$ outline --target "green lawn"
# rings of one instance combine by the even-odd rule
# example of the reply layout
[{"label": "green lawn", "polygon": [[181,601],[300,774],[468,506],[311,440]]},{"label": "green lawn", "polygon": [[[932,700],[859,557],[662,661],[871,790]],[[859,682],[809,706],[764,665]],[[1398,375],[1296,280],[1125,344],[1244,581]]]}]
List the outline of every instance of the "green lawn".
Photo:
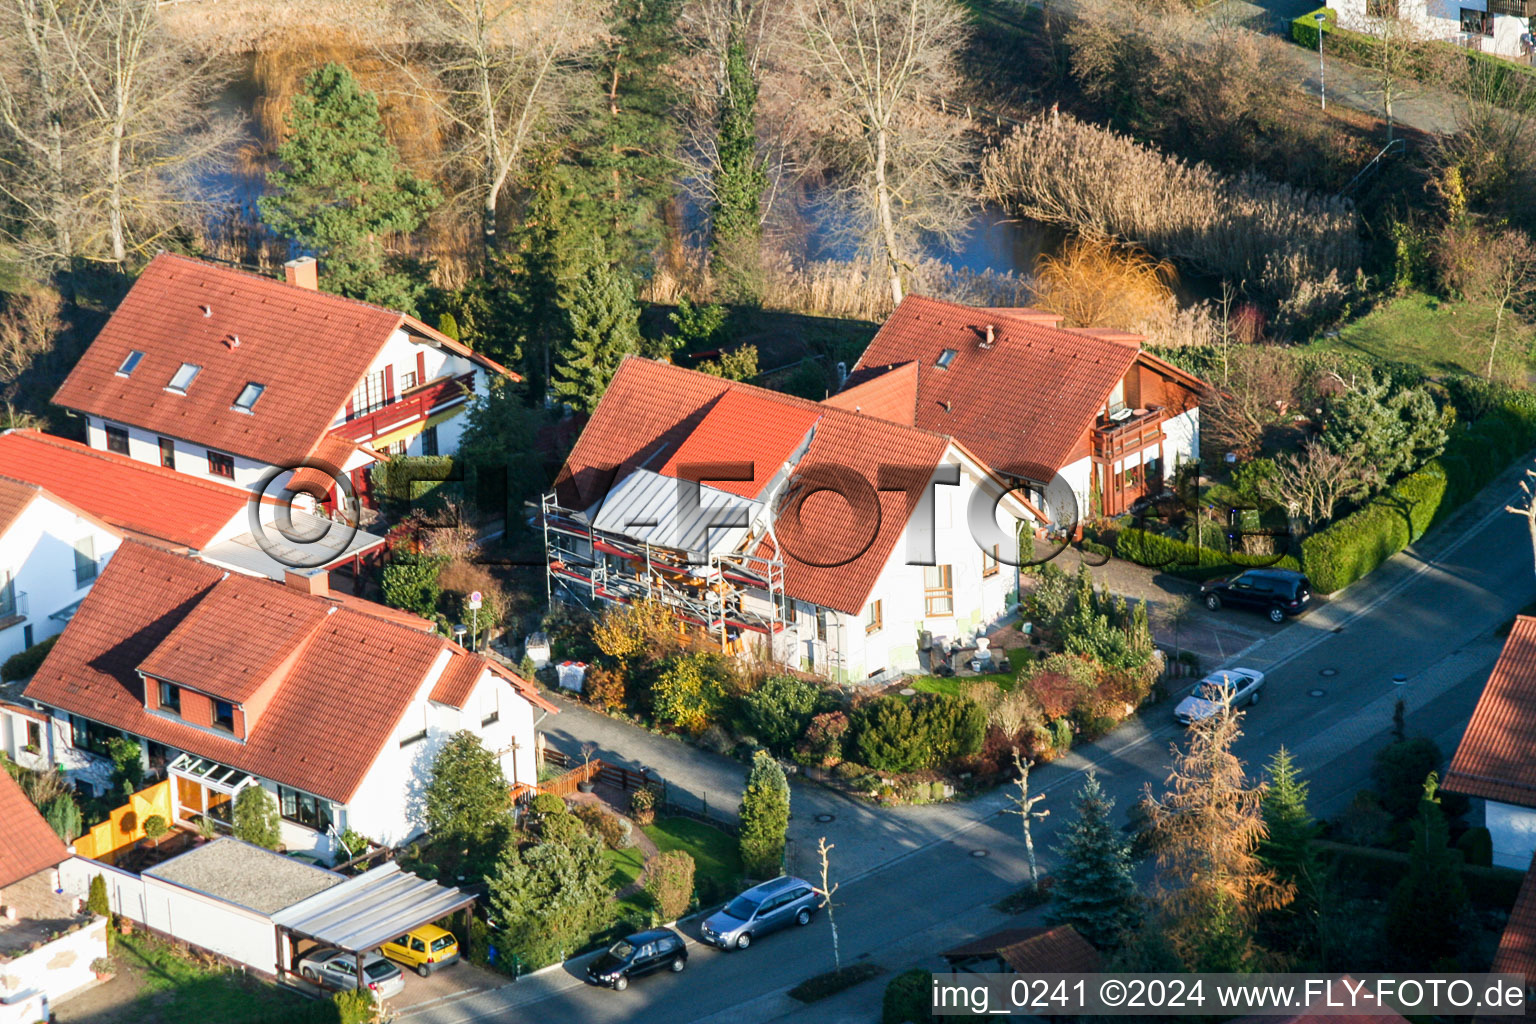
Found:
[{"label": "green lawn", "polygon": [[702,902],[708,903],[724,898],[738,887],[743,873],[737,839],[728,833],[693,819],[678,817],[660,818],[652,825],[644,827],[643,831],[656,845],[659,851],[683,850],[691,855],[695,862],[696,889]]},{"label": "green lawn", "polygon": [[643,867],[643,855],[636,846],[619,850],[605,849],[604,858],[610,868],[610,885],[617,892],[632,884],[638,879]]},{"label": "green lawn", "polygon": [[128,936],[114,935],[114,955],[120,969],[133,974],[140,982],[139,997],[119,1015],[126,1021],[154,1021],[158,1024],[206,1024],[210,1022],[240,1022],[262,1020],[313,1021],[331,1008],[291,991],[234,971],[206,968],[182,956],[163,943],[139,932]]},{"label": "green lawn", "polygon": [[[1489,307],[1470,303],[1453,303],[1416,293],[1385,302],[1365,316],[1345,326],[1335,338],[1319,338],[1313,343],[1318,348],[1361,353],[1381,359],[1417,364],[1432,376],[1463,372],[1482,375],[1487,367],[1489,345],[1493,335],[1494,313]],[[1495,362],[1496,370],[1525,382],[1530,371],[1530,328],[1506,314],[1505,330]]]},{"label": "green lawn", "polygon": [[973,683],[992,683],[1007,691],[1012,689],[1016,681],[1017,672],[993,673],[962,677],[958,676],[943,677],[931,676],[917,677],[910,681],[909,685],[920,692],[933,693],[941,693],[960,696],[965,694],[967,688]]}]

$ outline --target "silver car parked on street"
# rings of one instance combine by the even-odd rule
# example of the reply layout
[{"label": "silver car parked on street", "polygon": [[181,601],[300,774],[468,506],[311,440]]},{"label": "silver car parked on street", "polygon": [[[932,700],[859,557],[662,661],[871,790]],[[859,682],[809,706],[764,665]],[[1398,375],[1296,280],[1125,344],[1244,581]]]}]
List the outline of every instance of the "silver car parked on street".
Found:
[{"label": "silver car parked on street", "polygon": [[824,904],[821,894],[811,883],[789,876],[783,876],[745,891],[703,922],[701,932],[704,941],[722,949],[745,949],[757,938],[792,924],[801,926],[808,925]]}]

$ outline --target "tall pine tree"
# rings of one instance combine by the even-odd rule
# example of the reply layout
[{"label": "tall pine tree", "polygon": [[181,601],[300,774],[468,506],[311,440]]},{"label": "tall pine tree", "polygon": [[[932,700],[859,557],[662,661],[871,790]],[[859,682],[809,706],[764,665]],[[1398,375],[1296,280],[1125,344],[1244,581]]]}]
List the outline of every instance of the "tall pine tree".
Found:
[{"label": "tall pine tree", "polygon": [[1461,877],[1461,860],[1450,848],[1448,825],[1440,804],[1437,773],[1431,772],[1426,780],[1413,833],[1409,870],[1390,897],[1384,932],[1400,963],[1420,969],[1437,969],[1437,962],[1458,953],[1469,901]]},{"label": "tall pine tree", "polygon": [[593,262],[582,275],[565,305],[571,335],[560,352],[553,374],[552,389],[557,399],[581,411],[590,412],[595,409],[624,356],[634,353],[639,349],[638,309],[633,293],[631,280],[623,270],[603,262]]},{"label": "tall pine tree", "polygon": [[261,216],[272,231],[320,259],[322,289],[414,314],[426,283],[413,277],[386,250],[386,237],[413,233],[442,198],[435,185],[414,175],[402,162],[395,147],[386,138],[375,95],[361,89],[349,69],[333,61],[308,75],[302,93],[294,98],[286,123],[289,135],[277,151],[281,166],[268,174],[270,193],[258,199]]},{"label": "tall pine tree", "polygon": [[1051,922],[1069,924],[1100,950],[1114,949],[1140,922],[1143,904],[1133,877],[1129,843],[1110,820],[1115,801],[1105,796],[1095,773],[1091,772],[1075,799],[1076,818],[1066,827],[1062,842],[1053,848],[1059,859],[1053,873],[1053,905],[1049,915]]},{"label": "tall pine tree", "polygon": [[741,25],[732,26],[725,62],[725,83],[720,105],[717,144],[718,165],[714,177],[715,204],[712,213],[712,267],[721,297],[732,302],[756,303],[761,297],[761,199],[768,183],[757,149],[756,124],[757,85],[746,53]]},{"label": "tall pine tree", "polygon": [[1283,745],[1265,766],[1269,781],[1261,803],[1261,810],[1267,833],[1257,849],[1259,857],[1280,882],[1294,889],[1294,898],[1288,905],[1266,913],[1260,922],[1267,944],[1308,958],[1319,953],[1318,942],[1321,934],[1319,916],[1325,879],[1314,845],[1319,829],[1307,806],[1309,791],[1289,751]]}]

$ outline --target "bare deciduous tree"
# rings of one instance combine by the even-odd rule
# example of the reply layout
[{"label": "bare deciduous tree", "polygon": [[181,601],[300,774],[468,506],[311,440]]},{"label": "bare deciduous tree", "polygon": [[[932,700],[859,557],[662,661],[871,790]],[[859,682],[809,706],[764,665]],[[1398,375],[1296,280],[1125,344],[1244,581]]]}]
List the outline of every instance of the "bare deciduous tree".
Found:
[{"label": "bare deciduous tree", "polygon": [[1492,378],[1494,369],[1494,360],[1508,320],[1513,309],[1524,305],[1536,297],[1536,248],[1529,236],[1520,231],[1506,230],[1495,235],[1489,248],[1489,260],[1481,287],[1475,295],[1495,309],[1495,324],[1491,338],[1485,375]]},{"label": "bare deciduous tree", "polygon": [[1223,388],[1210,394],[1202,411],[1202,429],[1216,451],[1248,452],[1258,447],[1267,430],[1284,422],[1295,406],[1302,385],[1295,360],[1289,352],[1275,345],[1233,346],[1226,360],[1227,379]]},{"label": "bare deciduous tree", "polygon": [[1340,504],[1365,496],[1372,490],[1375,480],[1368,467],[1357,460],[1332,451],[1316,441],[1310,441],[1299,451],[1283,453],[1274,460],[1276,476],[1262,480],[1259,486],[1264,497],[1285,507],[1291,518],[1307,529],[1318,523],[1331,519]]},{"label": "bare deciduous tree", "polygon": [[886,269],[894,302],[903,298],[903,275],[913,262],[922,235],[954,238],[974,197],[964,170],[967,152],[963,124],[937,110],[933,104],[953,91],[959,79],[955,60],[968,32],[966,14],[953,0],[804,0],[800,10],[805,68],[816,88],[828,99],[823,135],[837,150],[831,162],[841,173],[840,199],[855,213],[852,222]]},{"label": "bare deciduous tree", "polygon": [[835,844],[828,844],[824,836],[819,838],[818,849],[821,879],[821,894],[825,901],[831,934],[834,956],[834,969],[841,970],[839,937],[835,920],[835,906],[833,898],[840,885],[830,883],[829,868],[831,851],[835,848]]},{"label": "bare deciduous tree", "polygon": [[1383,8],[1379,15],[1369,17],[1365,36],[1370,40],[1368,69],[1372,83],[1371,91],[1380,97],[1387,126],[1388,141],[1393,139],[1395,126],[1394,107],[1397,102],[1416,93],[1418,84],[1413,76],[1423,41],[1423,33],[1412,19],[1400,16],[1396,11]]},{"label": "bare deciduous tree", "polygon": [[1032,821],[1048,817],[1050,810],[1035,810],[1036,806],[1046,798],[1044,794],[1029,795],[1029,774],[1034,762],[1021,756],[1017,747],[1011,749],[1017,777],[1018,795],[1009,797],[1014,806],[1005,812],[1020,816],[1030,872],[1030,887],[1032,891],[1039,891],[1039,877],[1032,836]]},{"label": "bare deciduous tree", "polygon": [[471,191],[481,204],[484,242],[488,251],[495,244],[498,209],[507,185],[532,143],[559,129],[569,98],[569,82],[577,73],[571,58],[601,35],[606,5],[598,0],[402,0],[402,18],[409,24],[414,44],[403,51],[382,50],[383,57],[398,66],[464,136],[459,156],[472,165],[476,185]]}]

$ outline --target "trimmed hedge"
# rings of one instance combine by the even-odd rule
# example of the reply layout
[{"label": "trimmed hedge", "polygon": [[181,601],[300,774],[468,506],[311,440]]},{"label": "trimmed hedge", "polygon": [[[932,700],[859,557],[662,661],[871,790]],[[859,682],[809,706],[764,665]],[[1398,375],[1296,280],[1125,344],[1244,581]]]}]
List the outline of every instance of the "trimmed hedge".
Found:
[{"label": "trimmed hedge", "polygon": [[[1121,558],[1149,568],[1161,568],[1179,575],[1206,577],[1229,572],[1235,568],[1270,567],[1299,570],[1301,566],[1293,555],[1251,555],[1227,552],[1226,548],[1209,545],[1196,546],[1192,543],[1134,528],[1117,531],[1114,540],[1115,554]],[[1226,537],[1214,525],[1210,533],[1224,541]]]},{"label": "trimmed hedge", "polygon": [[448,483],[460,485],[446,489],[451,492],[462,492],[462,469],[456,469],[452,456],[397,456],[374,466],[370,471],[371,481],[376,491],[382,498],[394,502],[417,504]]},{"label": "trimmed hedge", "polygon": [[[1411,862],[1411,855],[1405,852],[1320,840],[1316,840],[1313,846],[1324,861],[1330,863],[1340,878],[1388,892],[1406,875]],[[1462,879],[1469,898],[1475,904],[1488,907],[1507,908],[1513,905],[1526,874],[1513,868],[1472,866],[1464,863],[1460,867]]]},{"label": "trimmed hedge", "polygon": [[8,682],[29,678],[34,675],[58,639],[58,635],[46,639],[8,658],[0,666],[0,681]]},{"label": "trimmed hedge", "polygon": [[1403,478],[1361,508],[1302,541],[1302,563],[1315,590],[1328,594],[1359,580],[1455,511],[1536,442],[1536,403],[1518,393],[1505,401],[1502,408],[1453,433],[1443,454]]}]

